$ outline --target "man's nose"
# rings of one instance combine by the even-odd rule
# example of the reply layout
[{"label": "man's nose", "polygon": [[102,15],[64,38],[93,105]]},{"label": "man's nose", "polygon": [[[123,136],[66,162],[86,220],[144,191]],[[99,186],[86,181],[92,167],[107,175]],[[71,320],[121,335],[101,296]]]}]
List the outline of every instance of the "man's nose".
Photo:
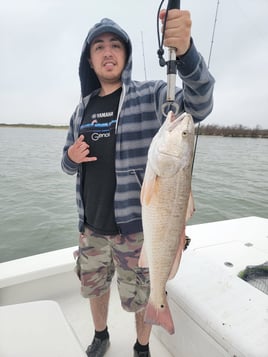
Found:
[{"label": "man's nose", "polygon": [[112,50],[110,46],[106,46],[104,50],[104,53],[105,57],[108,57],[112,55]]}]

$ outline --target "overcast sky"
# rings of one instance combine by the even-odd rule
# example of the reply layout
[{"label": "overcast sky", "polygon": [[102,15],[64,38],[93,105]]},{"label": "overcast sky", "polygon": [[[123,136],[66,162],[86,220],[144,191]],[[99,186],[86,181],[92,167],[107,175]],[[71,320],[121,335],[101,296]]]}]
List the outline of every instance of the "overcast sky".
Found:
[{"label": "overcast sky", "polygon": [[[133,79],[143,80],[146,74],[148,79],[166,79],[166,69],[159,66],[156,53],[158,48],[156,24],[156,17],[160,0],[97,0],[0,0],[0,41],[1,45],[0,66],[0,103],[1,107],[0,123],[17,123],[68,124],[71,115],[79,100],[80,92],[78,73],[78,63],[83,42],[89,29],[103,17],[110,17],[121,25],[130,35],[133,45]],[[210,63],[210,69],[216,80],[213,111],[203,124],[233,125],[240,124],[246,126],[268,128],[268,28],[267,24],[268,8],[268,0],[220,0],[215,35]],[[193,22],[192,35],[198,49],[208,62],[210,48],[212,41],[212,33],[218,0],[181,0],[181,8],[190,10]],[[143,47],[145,56],[145,70],[143,58]]]}]

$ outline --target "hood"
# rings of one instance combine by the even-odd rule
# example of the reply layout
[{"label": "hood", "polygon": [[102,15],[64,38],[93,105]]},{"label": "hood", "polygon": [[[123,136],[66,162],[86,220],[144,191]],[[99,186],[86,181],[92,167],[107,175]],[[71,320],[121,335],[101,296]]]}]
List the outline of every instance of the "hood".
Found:
[{"label": "hood", "polygon": [[114,33],[122,39],[126,45],[127,51],[127,59],[125,68],[122,74],[122,82],[126,84],[130,81],[131,76],[132,62],[132,47],[131,42],[127,33],[117,24],[112,20],[107,18],[103,18],[99,23],[95,24],[93,28],[89,31],[87,36],[84,42],[80,59],[79,70],[79,74],[81,86],[81,91],[82,97],[85,97],[92,93],[96,89],[100,88],[100,83],[94,71],[90,66],[88,60],[88,56],[89,52],[90,44],[95,37],[103,33],[108,32]]}]

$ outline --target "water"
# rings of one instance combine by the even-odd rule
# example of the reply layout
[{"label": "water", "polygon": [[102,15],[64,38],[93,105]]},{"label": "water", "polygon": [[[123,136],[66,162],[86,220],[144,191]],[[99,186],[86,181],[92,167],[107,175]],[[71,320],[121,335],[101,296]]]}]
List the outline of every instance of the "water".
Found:
[{"label": "water", "polygon": [[[77,244],[77,214],[75,202],[75,178],[62,173],[60,165],[62,150],[67,132],[62,129],[5,128],[0,129],[0,262],[75,245]],[[209,137],[200,135],[198,142],[192,185],[196,208],[196,213],[189,223],[194,224],[255,215],[268,218],[268,166],[267,162],[268,146],[268,140],[263,139]]]},{"label": "water", "polygon": [[0,140],[1,144],[0,157],[0,261],[4,261],[69,246],[76,245],[77,235],[77,218],[75,202],[75,177],[64,174],[61,170],[60,164],[62,151],[66,135],[66,130],[15,128],[0,128]]}]

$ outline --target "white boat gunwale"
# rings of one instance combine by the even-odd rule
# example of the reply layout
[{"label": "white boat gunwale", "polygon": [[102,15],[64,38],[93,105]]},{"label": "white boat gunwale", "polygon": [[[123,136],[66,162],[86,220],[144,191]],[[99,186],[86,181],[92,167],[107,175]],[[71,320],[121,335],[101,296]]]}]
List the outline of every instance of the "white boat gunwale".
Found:
[{"label": "white boat gunwale", "polygon": [[[236,276],[246,265],[261,264],[268,255],[268,219],[257,217],[246,217],[232,220],[201,224],[187,227],[187,233],[192,239],[190,246],[183,256],[181,266],[174,280],[168,283],[168,294],[177,334],[170,336],[161,328],[154,327],[153,332],[154,340],[157,345],[154,349],[154,355],[158,356],[157,352],[164,346],[165,356],[206,356],[213,351],[213,356],[266,357],[263,351],[268,350],[268,298],[265,294],[240,279]],[[71,302],[76,301],[89,315],[87,303],[83,299],[79,300],[79,283],[73,271],[74,263],[73,252],[77,247],[72,247],[6,262],[0,264],[0,305],[14,304],[34,300],[50,299],[58,301],[67,319],[72,324],[77,322],[73,312],[68,310]],[[77,325],[74,329],[84,347],[88,341],[88,331],[84,333],[84,327]],[[114,308],[114,320],[120,315],[120,305]],[[251,319],[252,328],[245,327],[244,318]],[[198,273],[200,279],[210,280],[204,282],[205,286],[198,284]],[[235,301],[240,291],[243,295],[239,301]],[[117,328],[118,321],[112,321],[112,327]],[[230,266],[223,263],[232,262]],[[113,300],[119,300],[117,295]],[[241,321],[237,320],[241,315]],[[249,333],[252,343],[248,337]],[[181,352],[177,355],[179,348]],[[254,347],[257,342],[258,346]]]}]

